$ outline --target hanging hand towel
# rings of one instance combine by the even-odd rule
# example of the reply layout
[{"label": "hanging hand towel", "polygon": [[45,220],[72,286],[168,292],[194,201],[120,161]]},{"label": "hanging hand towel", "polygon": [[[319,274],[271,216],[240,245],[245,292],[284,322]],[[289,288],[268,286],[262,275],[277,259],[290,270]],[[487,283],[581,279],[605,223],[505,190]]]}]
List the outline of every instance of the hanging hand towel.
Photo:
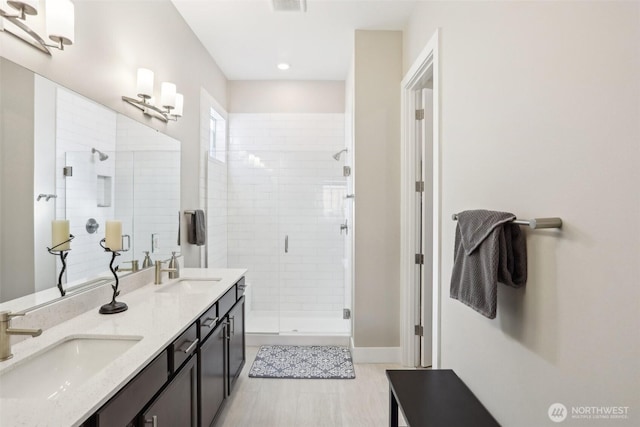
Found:
[{"label": "hanging hand towel", "polygon": [[193,244],[200,246],[204,245],[206,241],[206,230],[205,215],[203,210],[195,210],[193,214],[190,217],[190,221],[188,225],[188,232],[187,237],[188,239],[188,243]]},{"label": "hanging hand towel", "polygon": [[517,217],[510,213],[482,210],[463,211],[457,215],[458,221],[456,229],[454,263],[451,281],[450,296],[469,306],[490,319],[496,318],[497,294],[497,282],[517,288],[525,285],[527,276],[527,258],[525,237],[519,226],[510,222]]}]

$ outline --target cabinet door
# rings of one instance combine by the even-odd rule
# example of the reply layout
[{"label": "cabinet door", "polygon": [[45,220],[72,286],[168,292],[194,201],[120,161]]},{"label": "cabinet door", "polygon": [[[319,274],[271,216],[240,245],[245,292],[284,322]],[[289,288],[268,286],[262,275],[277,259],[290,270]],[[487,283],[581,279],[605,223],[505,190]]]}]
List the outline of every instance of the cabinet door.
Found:
[{"label": "cabinet door", "polygon": [[201,427],[207,427],[211,425],[215,417],[225,398],[225,380],[226,332],[227,324],[224,322],[217,326],[205,342],[201,347],[200,360],[200,393]]},{"label": "cabinet door", "polygon": [[228,341],[229,366],[228,377],[228,394],[232,393],[233,386],[243,367],[245,362],[245,344],[244,321],[244,295],[238,301],[231,310],[228,315],[229,324]]},{"label": "cabinet door", "polygon": [[168,426],[195,427],[197,423],[197,395],[196,391],[197,381],[197,356],[194,355],[191,359],[177,374],[169,384],[153,402],[149,408],[141,414],[140,425],[144,426],[161,427]]},{"label": "cabinet door", "polygon": [[107,402],[101,409],[96,412],[96,426],[101,427],[122,426],[131,424],[140,412],[147,404],[161,389],[166,383],[169,377],[168,372],[168,354],[164,350],[159,356],[146,367],[132,380],[114,397]]}]

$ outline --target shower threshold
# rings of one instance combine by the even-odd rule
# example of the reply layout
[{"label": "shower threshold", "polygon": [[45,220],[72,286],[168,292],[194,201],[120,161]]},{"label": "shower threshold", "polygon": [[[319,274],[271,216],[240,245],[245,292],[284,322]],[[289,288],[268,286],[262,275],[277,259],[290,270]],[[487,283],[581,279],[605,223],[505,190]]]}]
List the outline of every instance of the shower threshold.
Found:
[{"label": "shower threshold", "polygon": [[246,312],[246,330],[248,345],[287,344],[310,345],[314,344],[327,345],[348,345],[351,334],[349,320],[343,320],[341,311],[323,312],[301,312],[291,311],[287,312],[265,311],[251,311]]}]

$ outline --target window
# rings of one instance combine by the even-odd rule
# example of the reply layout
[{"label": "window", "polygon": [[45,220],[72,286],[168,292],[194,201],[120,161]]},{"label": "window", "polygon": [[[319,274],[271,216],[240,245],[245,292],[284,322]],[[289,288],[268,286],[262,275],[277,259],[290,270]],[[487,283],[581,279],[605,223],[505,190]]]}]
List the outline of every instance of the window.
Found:
[{"label": "window", "polygon": [[226,120],[212,108],[210,109],[209,132],[209,156],[211,159],[215,159],[221,162],[226,162]]}]

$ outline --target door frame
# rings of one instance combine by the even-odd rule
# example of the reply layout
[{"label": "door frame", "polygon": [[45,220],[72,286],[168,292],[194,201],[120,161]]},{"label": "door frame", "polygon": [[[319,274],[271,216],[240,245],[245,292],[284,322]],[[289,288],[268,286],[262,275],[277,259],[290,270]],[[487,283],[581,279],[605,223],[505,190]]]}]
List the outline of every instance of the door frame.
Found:
[{"label": "door frame", "polygon": [[[416,360],[415,319],[420,317],[415,302],[418,297],[414,284],[416,280],[415,265],[416,232],[415,205],[415,178],[416,174],[415,159],[416,152],[415,145],[416,134],[415,117],[416,104],[415,91],[424,86],[425,80],[433,78],[433,141],[432,145],[433,235],[432,257],[425,254],[425,263],[431,263],[432,269],[431,287],[433,292],[432,321],[432,365],[434,369],[440,368],[440,294],[441,226],[440,141],[439,132],[440,126],[439,91],[439,30],[436,31],[412,65],[401,82],[401,273],[401,334],[402,364],[406,366],[420,366],[420,361]],[[429,284],[425,282],[425,288],[429,290]]]}]

